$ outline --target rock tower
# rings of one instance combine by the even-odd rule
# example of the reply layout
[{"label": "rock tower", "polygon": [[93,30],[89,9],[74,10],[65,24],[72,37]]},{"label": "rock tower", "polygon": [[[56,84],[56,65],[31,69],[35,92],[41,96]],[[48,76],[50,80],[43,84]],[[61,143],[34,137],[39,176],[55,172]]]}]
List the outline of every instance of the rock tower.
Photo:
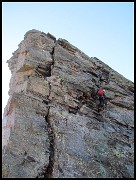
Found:
[{"label": "rock tower", "polygon": [[[128,80],[96,57],[89,57],[77,48],[64,39],[56,39],[53,35],[33,29],[26,33],[23,41],[19,44],[18,49],[14,52],[12,57],[7,62],[12,74],[10,82],[9,99],[4,111],[2,123],[2,174],[3,178],[97,178],[103,177],[110,178],[134,178],[134,83]],[[103,111],[98,112],[98,100],[96,94],[98,87],[102,86],[105,90],[107,104]]]}]

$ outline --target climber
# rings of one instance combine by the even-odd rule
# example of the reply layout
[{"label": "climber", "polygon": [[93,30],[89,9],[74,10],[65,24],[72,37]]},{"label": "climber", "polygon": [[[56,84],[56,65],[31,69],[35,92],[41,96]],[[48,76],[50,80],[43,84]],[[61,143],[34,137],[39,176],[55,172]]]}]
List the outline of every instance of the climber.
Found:
[{"label": "climber", "polygon": [[100,87],[97,92],[97,93],[99,100],[99,105],[97,106],[102,107],[106,104],[105,103],[104,101],[106,96],[105,95],[105,90],[102,89],[102,87]]}]

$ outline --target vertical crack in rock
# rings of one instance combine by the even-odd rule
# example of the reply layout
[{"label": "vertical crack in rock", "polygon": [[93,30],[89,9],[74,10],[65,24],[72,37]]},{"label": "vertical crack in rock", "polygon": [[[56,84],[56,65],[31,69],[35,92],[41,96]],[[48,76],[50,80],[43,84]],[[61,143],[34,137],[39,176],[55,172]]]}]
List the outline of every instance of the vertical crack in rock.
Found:
[{"label": "vertical crack in rock", "polygon": [[[49,140],[50,144],[49,149],[49,163],[47,167],[46,165],[43,169],[43,172],[36,177],[37,178],[51,178],[52,176],[54,164],[54,155],[55,147],[54,149],[55,145],[55,137],[52,125],[51,124],[50,117],[49,113],[50,115],[50,106],[48,106],[48,111],[46,116],[44,116],[45,118],[46,123],[47,121],[47,127]],[[51,53],[50,52],[53,61],[52,64],[53,66],[54,64],[54,60],[53,56],[54,52],[54,47]],[[49,88],[49,94],[48,99],[51,93],[51,84],[48,80]],[[48,70],[51,77],[51,70],[52,70],[51,66],[48,66]],[[44,102],[47,106],[48,105],[48,101],[44,100],[43,99],[43,104]]]},{"label": "vertical crack in rock", "polygon": [[51,71],[54,66],[54,55],[55,45],[52,50],[52,52],[50,52],[52,60],[53,60],[51,69]]},{"label": "vertical crack in rock", "polygon": [[[44,116],[45,118],[46,123],[47,121],[47,127],[49,140],[50,144],[49,149],[49,163],[47,167],[46,165],[43,169],[43,172],[39,174],[36,178],[51,178],[52,176],[54,164],[54,155],[55,147],[54,149],[55,145],[55,137],[52,125],[51,124],[50,117],[49,113],[50,115],[50,106],[48,106],[48,111],[46,116]],[[48,69],[46,69],[48,72],[48,76],[47,74],[44,74],[44,77],[50,77],[51,75],[52,68],[54,65],[54,56],[53,58],[54,50],[55,46],[54,45],[52,52],[50,52],[52,60],[53,60],[52,64],[46,67]],[[49,94],[48,99],[51,93],[51,84],[47,79],[49,86]],[[48,105],[48,101],[44,100],[43,99],[43,104],[44,102],[47,106]],[[38,70],[41,75],[42,73],[40,71],[40,67],[38,67],[37,70],[38,73]],[[43,72],[45,73],[45,71]]]},{"label": "vertical crack in rock", "polygon": [[46,169],[44,174],[44,178],[51,178],[52,176],[53,169],[54,163],[54,148],[55,140],[54,142],[55,138],[53,130],[53,128],[52,128],[49,116],[50,106],[48,109],[48,113],[46,117],[45,118],[46,121],[48,125],[47,129],[48,127],[48,131],[50,143],[49,151],[50,149],[49,159],[49,163]]},{"label": "vertical crack in rock", "polygon": [[[44,178],[51,178],[52,176],[54,164],[54,154],[55,148],[54,150],[55,144],[55,137],[52,125],[51,124],[50,117],[49,112],[50,114],[50,107],[48,107],[48,112],[46,117],[45,118],[46,121],[48,126],[47,129],[48,127],[48,133],[50,142],[50,146],[49,148],[50,152],[49,157],[49,163],[46,169],[44,174]],[[54,56],[53,58],[54,51],[54,47],[51,53],[51,56],[53,61],[52,66],[54,66]],[[48,81],[49,85],[49,97],[51,93],[51,83],[49,82]],[[51,75],[51,72],[50,73]]]}]

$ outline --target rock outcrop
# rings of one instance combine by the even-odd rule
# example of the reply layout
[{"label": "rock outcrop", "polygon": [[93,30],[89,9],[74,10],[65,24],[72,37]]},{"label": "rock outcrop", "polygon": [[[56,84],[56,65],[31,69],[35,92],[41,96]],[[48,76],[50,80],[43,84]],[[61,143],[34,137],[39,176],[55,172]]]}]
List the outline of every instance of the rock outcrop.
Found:
[{"label": "rock outcrop", "polygon": [[[7,61],[12,74],[10,82],[9,99],[4,111],[3,121],[2,162],[2,172],[3,178],[71,178],[98,178],[102,177],[111,178],[134,178],[134,83],[128,80],[100,60],[95,57],[89,57],[77,48],[64,39],[57,39],[49,33],[44,33],[34,29],[29,31],[25,34],[24,39],[19,45],[18,49],[14,52],[12,57]],[[104,110],[98,113],[98,101],[96,95],[97,90],[100,85],[105,89],[107,104]]]}]

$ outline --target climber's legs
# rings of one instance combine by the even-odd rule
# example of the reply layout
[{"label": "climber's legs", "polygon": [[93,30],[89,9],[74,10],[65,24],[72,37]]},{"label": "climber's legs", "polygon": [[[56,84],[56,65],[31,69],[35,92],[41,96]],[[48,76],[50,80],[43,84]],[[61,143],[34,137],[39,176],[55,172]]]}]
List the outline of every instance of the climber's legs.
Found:
[{"label": "climber's legs", "polygon": [[104,97],[103,96],[99,96],[99,103],[100,101],[99,106],[103,107],[104,103]]}]

